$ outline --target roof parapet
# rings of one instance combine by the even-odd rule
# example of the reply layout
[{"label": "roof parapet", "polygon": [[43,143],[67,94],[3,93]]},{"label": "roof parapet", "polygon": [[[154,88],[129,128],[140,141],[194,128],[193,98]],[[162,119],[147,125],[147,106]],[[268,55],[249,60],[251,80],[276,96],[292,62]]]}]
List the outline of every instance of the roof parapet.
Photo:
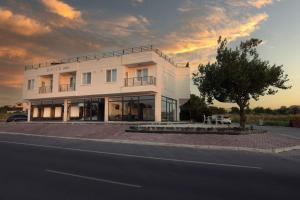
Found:
[{"label": "roof parapet", "polygon": [[153,45],[149,45],[145,46],[142,46],[130,48],[119,50],[101,53],[99,54],[90,55],[74,57],[70,58],[61,59],[48,61],[44,63],[41,63],[29,65],[25,65],[25,71],[30,70],[42,68],[52,66],[69,63],[81,62],[86,61],[93,60],[97,60],[110,57],[120,56],[135,53],[145,52],[152,51],[176,67],[178,67],[170,57],[165,54],[157,48],[156,47],[155,49]]}]

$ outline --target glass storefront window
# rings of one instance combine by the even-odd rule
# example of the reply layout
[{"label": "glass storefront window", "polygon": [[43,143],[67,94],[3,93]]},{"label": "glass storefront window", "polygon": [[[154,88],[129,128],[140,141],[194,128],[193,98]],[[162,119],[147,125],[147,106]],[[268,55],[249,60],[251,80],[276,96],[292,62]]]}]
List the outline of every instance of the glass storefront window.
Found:
[{"label": "glass storefront window", "polygon": [[49,100],[37,101],[31,102],[32,107],[31,108],[31,116],[33,120],[62,120],[63,116],[63,100],[58,100]]},{"label": "glass storefront window", "polygon": [[122,102],[109,102],[109,120],[112,121],[118,121],[122,120]]},{"label": "glass storefront window", "polygon": [[140,100],[139,106],[140,108],[140,114],[139,118],[144,121],[154,121],[155,119],[155,110],[154,99],[152,100]]},{"label": "glass storefront window", "polygon": [[173,99],[166,97],[163,96],[161,102],[161,117],[162,121],[176,121],[177,119],[177,101]]},{"label": "glass storefront window", "polygon": [[76,120],[95,121],[103,121],[104,119],[104,99],[102,98],[95,98],[91,99],[73,99],[70,101],[69,110],[69,116],[70,120]]},{"label": "glass storefront window", "polygon": [[[110,99],[109,102],[109,120],[114,121],[122,121],[120,120],[127,121],[154,121],[155,106],[153,105],[155,104],[154,97],[153,95],[149,95],[147,96],[126,96],[117,98],[115,97]],[[118,105],[118,109],[116,109],[117,104]]]}]

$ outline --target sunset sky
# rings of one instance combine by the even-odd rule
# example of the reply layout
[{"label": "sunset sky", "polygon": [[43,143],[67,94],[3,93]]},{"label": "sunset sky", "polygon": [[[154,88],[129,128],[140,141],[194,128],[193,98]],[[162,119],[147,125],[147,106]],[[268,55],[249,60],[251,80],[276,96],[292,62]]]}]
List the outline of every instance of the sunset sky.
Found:
[{"label": "sunset sky", "polygon": [[[281,106],[300,105],[300,11],[300,0],[294,0],[144,0],[16,0],[0,0],[0,105],[12,104],[22,99],[22,89],[24,65],[41,62],[53,58],[60,58],[149,44],[154,45],[170,55],[178,62],[191,62],[191,73],[196,69],[199,64],[213,61],[215,55],[217,40],[220,35],[229,39],[230,45],[235,46],[242,40],[252,37],[258,38],[264,41],[259,48],[262,58],[269,60],[271,64],[284,65],[284,69],[289,76],[292,89],[280,92],[274,96],[263,97],[257,102],[251,102],[251,106],[277,107]],[[191,84],[192,92],[198,94],[197,90]]]}]

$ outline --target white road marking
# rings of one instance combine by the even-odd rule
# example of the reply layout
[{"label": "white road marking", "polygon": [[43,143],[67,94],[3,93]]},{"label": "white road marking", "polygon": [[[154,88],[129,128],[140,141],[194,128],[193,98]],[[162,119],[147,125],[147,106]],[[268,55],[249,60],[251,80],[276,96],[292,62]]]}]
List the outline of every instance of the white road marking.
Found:
[{"label": "white road marking", "polygon": [[59,171],[47,169],[45,171],[49,173],[57,174],[62,175],[74,177],[88,180],[94,181],[107,183],[119,185],[131,187],[137,188],[141,188],[143,186],[132,184],[126,183],[115,181],[104,179],[97,178],[93,177],[86,176],[75,174]]},{"label": "white road marking", "polygon": [[234,164],[218,163],[210,162],[198,161],[184,160],[168,158],[159,157],[145,156],[129,154],[119,153],[108,152],[100,151],[88,150],[72,148],[56,146],[44,145],[28,143],[18,142],[6,141],[0,140],[0,143],[14,144],[19,145],[29,146],[46,148],[64,150],[75,151],[88,153],[92,153],[106,155],[111,155],[115,156],[128,157],[146,159],[158,160],[175,162],[192,164],[205,165],[222,166],[227,167],[246,168],[251,169],[262,170],[262,167],[254,166],[240,165]]}]

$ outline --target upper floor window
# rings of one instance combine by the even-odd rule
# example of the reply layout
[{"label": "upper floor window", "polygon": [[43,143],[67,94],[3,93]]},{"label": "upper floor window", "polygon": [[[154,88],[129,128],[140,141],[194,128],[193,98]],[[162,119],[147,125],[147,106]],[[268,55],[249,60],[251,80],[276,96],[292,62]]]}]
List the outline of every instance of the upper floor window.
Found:
[{"label": "upper floor window", "polygon": [[29,81],[28,79],[27,88],[29,90],[33,90],[34,88],[34,79],[30,79]]},{"label": "upper floor window", "polygon": [[148,68],[143,68],[145,69],[138,69],[137,72],[137,77],[140,78],[147,79],[148,75]]},{"label": "upper floor window", "polygon": [[106,70],[106,82],[116,82],[117,78],[117,69],[108,69],[110,70]]},{"label": "upper floor window", "polygon": [[83,85],[87,85],[91,84],[91,72],[84,72],[86,73],[82,73],[82,83]]}]

